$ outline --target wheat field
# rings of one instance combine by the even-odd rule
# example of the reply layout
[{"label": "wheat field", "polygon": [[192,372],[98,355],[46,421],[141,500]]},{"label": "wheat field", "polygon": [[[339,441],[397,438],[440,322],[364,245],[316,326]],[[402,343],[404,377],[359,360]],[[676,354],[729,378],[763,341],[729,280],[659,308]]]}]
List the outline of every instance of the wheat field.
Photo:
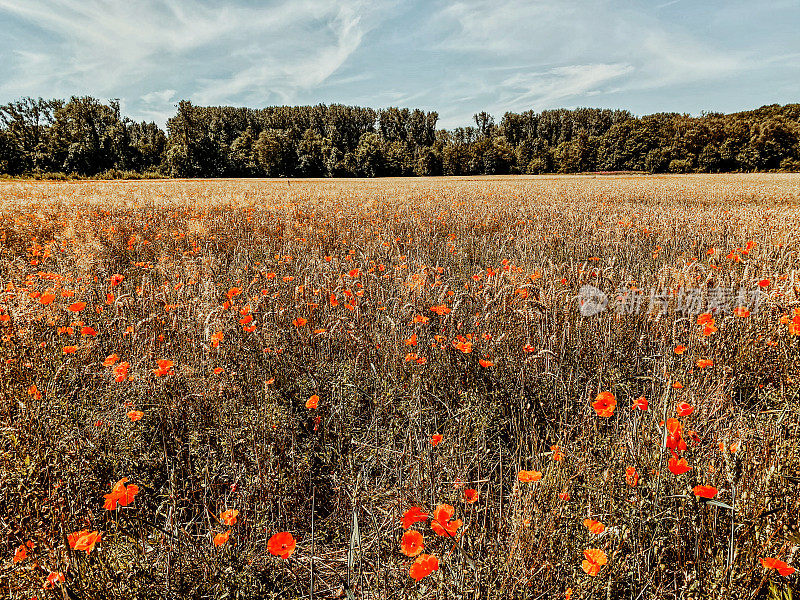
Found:
[{"label": "wheat field", "polygon": [[347,180],[193,180],[70,182],[0,181],[0,382],[0,517],[5,533],[0,561],[0,595],[12,598],[631,598],[790,598],[797,585],[800,507],[800,175],[496,177]]}]

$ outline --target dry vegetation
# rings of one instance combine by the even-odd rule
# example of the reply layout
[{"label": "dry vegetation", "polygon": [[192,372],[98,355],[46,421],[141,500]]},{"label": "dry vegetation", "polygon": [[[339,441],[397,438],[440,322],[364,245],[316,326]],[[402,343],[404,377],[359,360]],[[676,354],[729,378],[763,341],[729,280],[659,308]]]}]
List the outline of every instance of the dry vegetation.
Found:
[{"label": "dry vegetation", "polygon": [[[0,370],[0,519],[5,533],[0,552],[0,594],[12,598],[407,598],[788,598],[796,578],[762,566],[762,557],[798,565],[800,369],[799,177],[789,175],[729,176],[326,181],[11,182],[0,184]],[[431,514],[441,503],[454,506],[455,541],[429,520],[413,524],[440,567],[417,582],[408,575],[412,560],[400,552],[403,514],[413,506]],[[680,289],[702,289],[704,301],[720,286],[758,292],[758,311],[680,313]],[[615,295],[622,287],[672,294],[667,309],[618,314]],[[676,476],[668,467],[671,443],[660,422],[676,418],[682,425],[689,471]],[[589,283],[613,297],[608,310],[586,318],[579,313],[578,290]],[[103,498],[123,476],[139,490],[125,507],[105,511]],[[287,560],[268,552],[269,537],[285,530],[298,542]],[[96,547],[88,553],[68,535],[84,530],[101,532]],[[617,400],[612,416],[601,417],[591,404],[604,391]],[[603,550],[608,562],[586,572],[585,549]],[[712,502],[694,495],[698,484],[719,490]],[[591,534],[586,518],[604,523],[604,532]],[[239,510],[233,525],[220,522],[227,509]],[[644,395],[648,410],[633,406]]]}]

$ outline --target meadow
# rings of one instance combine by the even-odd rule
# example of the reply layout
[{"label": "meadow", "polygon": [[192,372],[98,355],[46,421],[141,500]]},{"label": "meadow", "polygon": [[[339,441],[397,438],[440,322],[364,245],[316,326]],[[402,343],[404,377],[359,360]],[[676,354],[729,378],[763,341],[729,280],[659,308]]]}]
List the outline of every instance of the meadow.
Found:
[{"label": "meadow", "polygon": [[502,177],[345,180],[171,180],[124,182],[0,182],[0,596],[12,598],[472,598],[789,599],[797,588],[800,540],[800,175]]}]

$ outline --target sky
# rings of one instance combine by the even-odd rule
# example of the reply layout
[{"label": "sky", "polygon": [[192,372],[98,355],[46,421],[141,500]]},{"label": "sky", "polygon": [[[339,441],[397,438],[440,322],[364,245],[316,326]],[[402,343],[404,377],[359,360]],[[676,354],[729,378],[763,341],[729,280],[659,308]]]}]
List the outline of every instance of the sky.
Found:
[{"label": "sky", "polygon": [[163,126],[182,98],[201,105],[265,106],[344,103],[377,108],[396,106],[438,111],[441,128],[469,125],[473,114],[486,109],[499,121],[504,112],[584,107],[623,108],[639,115],[665,111],[697,115],[704,111],[729,112],[800,101],[800,0],[510,0],[410,1],[388,0],[125,0],[0,0],[0,104],[26,96],[67,98],[78,95],[120,99],[123,113],[136,120],[153,120]]}]

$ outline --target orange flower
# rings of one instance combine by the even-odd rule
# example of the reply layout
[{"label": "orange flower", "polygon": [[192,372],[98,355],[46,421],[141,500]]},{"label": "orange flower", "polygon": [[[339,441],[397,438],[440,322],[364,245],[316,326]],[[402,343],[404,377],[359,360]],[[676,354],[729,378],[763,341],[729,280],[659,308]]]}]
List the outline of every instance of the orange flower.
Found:
[{"label": "orange flower", "polygon": [[635,487],[638,483],[639,476],[634,466],[630,466],[626,468],[626,481],[630,486]]},{"label": "orange flower", "polygon": [[406,511],[403,516],[402,523],[404,529],[410,528],[414,523],[426,521],[430,515],[427,513],[422,512],[420,508],[416,507],[412,507],[412,508]]},{"label": "orange flower", "polygon": [[607,564],[607,557],[604,551],[594,548],[590,548],[583,551],[585,559],[582,563],[582,568],[589,576],[597,576],[603,565]]},{"label": "orange flower", "polygon": [[598,416],[603,417],[610,417],[613,415],[616,404],[616,398],[612,393],[606,391],[599,393],[592,405]]},{"label": "orange flower", "polygon": [[686,346],[682,345],[677,345],[674,349],[674,353],[679,355],[683,354],[686,350]]},{"label": "orange flower", "polygon": [[124,276],[120,274],[113,274],[110,278],[110,283],[113,289],[113,287],[115,287],[119,284],[124,280]]},{"label": "orange flower", "polygon": [[552,456],[552,460],[559,462],[563,461],[564,455],[558,445],[552,445],[549,449],[553,452]]},{"label": "orange flower", "polygon": [[143,411],[133,410],[127,413],[127,415],[133,423],[139,420],[143,417]]},{"label": "orange flower", "polygon": [[85,309],[86,305],[86,302],[76,302],[69,305],[68,308],[69,311],[77,313],[80,312]]},{"label": "orange flower", "polygon": [[118,383],[123,381],[126,379],[130,366],[129,362],[120,362],[113,370],[115,377],[115,381]]},{"label": "orange flower", "polygon": [[669,418],[666,422],[667,436],[666,445],[668,449],[683,451],[687,449],[685,441],[682,437],[682,425],[677,419]]},{"label": "orange flower", "polygon": [[681,389],[684,387],[682,383],[680,382],[675,382],[672,384],[672,388],[675,389]]},{"label": "orange flower", "polygon": [[104,495],[105,500],[104,507],[107,510],[115,510],[118,504],[123,507],[133,502],[134,498],[140,489],[135,484],[125,485],[128,479],[124,477],[112,486],[112,493]]},{"label": "orange flower", "polygon": [[218,375],[224,372],[224,369],[221,367],[217,367],[213,369],[213,373],[217,375]]},{"label": "orange flower", "polygon": [[457,531],[463,523],[461,519],[450,521],[454,512],[454,508],[450,505],[446,504],[441,504],[436,507],[433,519],[431,523],[431,527],[436,534],[443,537],[455,537]]},{"label": "orange flower", "polygon": [[228,541],[230,536],[231,530],[225,531],[227,532],[217,534],[213,539],[213,544],[218,547],[224,545]]},{"label": "orange flower", "polygon": [[75,550],[81,550],[86,551],[88,555],[93,550],[95,545],[101,540],[101,534],[97,531],[82,530],[68,535],[68,542],[71,548]]},{"label": "orange flower", "polygon": [[643,411],[647,411],[649,406],[648,400],[643,396],[642,396],[636,400],[632,408]]},{"label": "orange flower", "polygon": [[111,367],[112,366],[119,360],[119,356],[115,353],[106,357],[104,361],[103,362],[103,366],[107,367]]},{"label": "orange flower", "polygon": [[699,315],[697,320],[697,324],[700,325],[713,324],[714,320],[711,313],[704,313]]},{"label": "orange flower", "polygon": [[533,470],[529,471],[523,470],[518,471],[518,478],[520,482],[527,483],[539,481],[542,477],[542,473],[538,471]]},{"label": "orange flower", "polygon": [[749,317],[751,313],[749,309],[746,307],[741,307],[741,306],[733,309],[733,313],[738,317],[743,318]]},{"label": "orange flower", "polygon": [[763,279],[758,281],[758,286],[764,289],[770,286],[771,282],[769,279]]},{"label": "orange flower", "polygon": [[432,447],[434,447],[438,445],[442,440],[443,438],[442,434],[434,434],[431,436],[430,443]]},{"label": "orange flower", "polygon": [[419,555],[424,550],[424,540],[422,535],[420,532],[413,530],[409,530],[404,533],[401,542],[401,552],[407,556],[412,557]]},{"label": "orange flower", "polygon": [[420,580],[439,568],[438,558],[434,555],[420,554],[410,568],[409,573],[410,577],[419,582]]},{"label": "orange flower", "polygon": [[65,582],[65,578],[63,573],[59,572],[51,572],[48,576],[46,582],[45,587],[52,587],[59,583]]},{"label": "orange flower", "polygon": [[450,313],[451,309],[445,305],[439,305],[435,306],[431,306],[430,310],[440,316],[442,316]]},{"label": "orange flower", "polygon": [[40,304],[44,305],[48,305],[53,302],[55,298],[54,294],[50,292],[46,292],[40,296],[39,299]]},{"label": "orange flower", "polygon": [[173,374],[173,368],[174,364],[173,361],[165,359],[157,359],[158,368],[153,370],[153,373],[158,377],[167,376],[165,375]]},{"label": "orange flower", "polygon": [[288,559],[290,555],[294,552],[296,546],[296,542],[290,532],[280,532],[273,535],[268,541],[267,547],[270,553],[285,559]]},{"label": "orange flower", "polygon": [[704,486],[698,485],[693,488],[693,494],[699,498],[713,499],[717,495],[718,491],[715,487],[711,486]]},{"label": "orange flower", "polygon": [[306,319],[302,317],[296,317],[292,322],[294,326],[299,328],[307,324],[307,319]]},{"label": "orange flower", "polygon": [[25,545],[20,545],[15,552],[13,559],[13,563],[15,564],[25,559],[27,555],[27,550]]},{"label": "orange flower", "polygon": [[680,475],[692,469],[685,458],[679,458],[673,452],[673,456],[669,460],[668,467],[671,472],[676,475]]},{"label": "orange flower", "polygon": [[310,410],[312,409],[316,409],[318,407],[319,399],[318,395],[315,394],[310,397],[305,404],[305,407]]},{"label": "orange flower", "polygon": [[95,329],[89,326],[83,326],[81,329],[81,334],[85,336],[96,336],[98,333]]},{"label": "orange flower", "polygon": [[481,367],[487,368],[493,366],[494,363],[492,361],[481,359],[479,359],[479,363]]},{"label": "orange flower", "polygon": [[66,354],[71,354],[76,352],[78,348],[77,346],[65,346],[63,349],[63,353]]},{"label": "orange flower", "polygon": [[794,573],[795,569],[783,561],[773,558],[759,558],[760,562],[765,569],[769,570],[773,569],[778,571],[781,576],[787,577]]},{"label": "orange flower", "polygon": [[236,524],[239,511],[234,509],[228,509],[221,514],[221,520],[223,524],[227,526],[231,526]]},{"label": "orange flower", "polygon": [[601,533],[605,530],[604,524],[598,521],[590,519],[583,520],[583,525],[593,534],[597,535]]},{"label": "orange flower", "polygon": [[677,407],[677,412],[678,416],[682,417],[689,416],[695,410],[692,406],[685,402],[680,402]]},{"label": "orange flower", "polygon": [[464,502],[471,504],[476,502],[479,497],[479,492],[475,489],[465,489],[463,493],[464,498]]},{"label": "orange flower", "polygon": [[241,288],[235,287],[231,287],[228,291],[226,295],[228,299],[228,300],[232,300],[237,295],[241,294]]},{"label": "orange flower", "polygon": [[696,366],[701,369],[705,368],[709,366],[713,365],[713,360],[709,359],[700,359],[696,361]]}]

